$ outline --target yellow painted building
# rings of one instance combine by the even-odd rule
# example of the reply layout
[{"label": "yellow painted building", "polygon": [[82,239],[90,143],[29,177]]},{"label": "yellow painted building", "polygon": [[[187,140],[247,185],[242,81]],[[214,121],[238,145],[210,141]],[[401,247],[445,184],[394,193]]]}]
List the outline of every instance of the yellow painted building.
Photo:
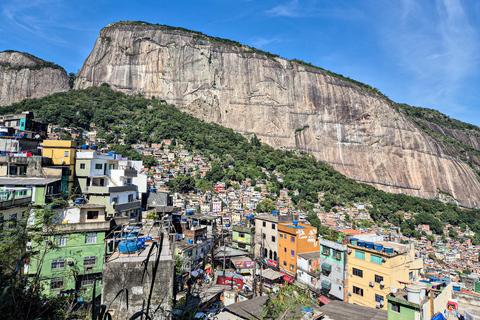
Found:
[{"label": "yellow painted building", "polygon": [[70,170],[69,181],[69,190],[68,194],[71,195],[74,187],[75,161],[76,150],[77,144],[75,141],[59,140],[43,140],[43,147],[42,156],[47,157],[52,159],[55,165],[69,166]]},{"label": "yellow painted building", "polygon": [[390,292],[390,286],[401,287],[401,283],[407,283],[418,279],[423,267],[423,258],[415,258],[415,252],[413,243],[405,245],[389,242],[375,242],[373,247],[371,242],[369,248],[365,247],[365,241],[351,241],[348,245],[348,302],[359,305],[376,308],[387,309],[387,301],[386,297]]}]

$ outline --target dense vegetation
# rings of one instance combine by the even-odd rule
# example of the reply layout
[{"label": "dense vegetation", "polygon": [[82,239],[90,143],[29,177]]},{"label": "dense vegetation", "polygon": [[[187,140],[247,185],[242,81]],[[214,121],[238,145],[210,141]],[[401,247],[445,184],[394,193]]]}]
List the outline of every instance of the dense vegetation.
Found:
[{"label": "dense vegetation", "polygon": [[35,70],[39,70],[45,68],[59,69],[66,73],[66,71],[60,66],[52,62],[46,61],[28,53],[15,51],[13,50],[6,50],[1,52],[16,52],[21,53],[21,54],[31,58],[36,62],[36,65],[32,66],[13,66],[7,63],[1,63],[0,61],[0,66],[6,67],[7,68],[11,70],[20,70],[24,69]]},{"label": "dense vegetation", "polygon": [[[462,209],[453,204],[445,204],[439,201],[422,199],[401,194],[390,194],[347,178],[335,170],[329,165],[316,160],[311,155],[295,151],[277,150],[263,143],[254,135],[247,138],[231,130],[215,124],[207,123],[188,115],[167,104],[162,100],[148,99],[138,96],[129,96],[113,91],[107,86],[59,93],[40,99],[25,100],[2,109],[3,114],[27,110],[34,111],[37,117],[45,121],[65,127],[89,128],[92,122],[99,132],[114,149],[127,151],[128,147],[115,145],[120,137],[128,144],[144,141],[148,143],[161,142],[164,138],[176,139],[188,149],[201,151],[212,160],[213,166],[207,177],[196,181],[196,187],[209,188],[215,181],[240,181],[246,178],[265,183],[274,198],[282,188],[289,188],[294,203],[299,208],[307,211],[312,209],[317,201],[326,209],[339,205],[350,205],[354,202],[369,203],[373,206],[369,211],[373,219],[380,223],[388,221],[400,227],[406,235],[419,236],[416,225],[423,223],[429,224],[435,233],[441,234],[445,223],[454,225],[467,224],[476,232],[480,232],[480,210]],[[193,189],[192,180],[183,178],[179,183],[179,188]],[[404,220],[403,211],[417,214],[414,219]],[[262,168],[271,173],[275,170],[281,174],[280,182],[274,174],[267,175]]]}]

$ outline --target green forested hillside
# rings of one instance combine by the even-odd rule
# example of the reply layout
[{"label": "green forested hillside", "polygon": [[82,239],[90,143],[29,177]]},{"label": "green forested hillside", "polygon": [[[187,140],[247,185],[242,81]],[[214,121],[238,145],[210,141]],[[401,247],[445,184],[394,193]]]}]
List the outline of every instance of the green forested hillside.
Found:
[{"label": "green forested hillside", "polygon": [[[107,86],[59,93],[40,99],[26,100],[1,109],[3,114],[29,110],[35,112],[37,118],[50,123],[65,127],[73,126],[88,129],[92,122],[100,130],[99,135],[105,137],[108,143],[116,143],[116,137],[124,136],[126,143],[134,143],[138,141],[159,142],[165,138],[177,139],[191,150],[203,151],[213,162],[213,169],[207,177],[210,181],[227,180],[240,180],[247,177],[266,181],[271,192],[278,193],[283,186],[291,190],[298,189],[299,195],[293,197],[294,204],[308,211],[318,199],[318,192],[324,193],[321,205],[328,207],[356,202],[371,203],[373,207],[370,212],[375,221],[388,221],[401,227],[405,235],[419,235],[414,226],[422,223],[430,224],[434,232],[441,234],[445,221],[454,225],[468,224],[475,232],[480,232],[480,214],[478,210],[462,209],[453,204],[445,204],[439,201],[422,199],[399,194],[390,194],[376,189],[368,185],[354,182],[332,169],[330,165],[318,161],[308,154],[292,151],[277,150],[263,143],[255,136],[245,137],[219,125],[204,122],[186,114],[167,104],[162,100],[151,100],[138,96],[129,96],[113,91]],[[262,166],[271,171],[276,170],[283,175],[283,183],[261,172]],[[417,213],[416,219],[404,220],[399,211]]]}]

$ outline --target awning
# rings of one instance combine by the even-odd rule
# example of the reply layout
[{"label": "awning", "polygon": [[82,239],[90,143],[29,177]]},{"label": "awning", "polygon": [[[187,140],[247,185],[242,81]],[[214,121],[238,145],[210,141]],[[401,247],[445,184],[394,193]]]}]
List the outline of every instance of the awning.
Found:
[{"label": "awning", "polygon": [[331,272],[332,267],[331,264],[325,262],[325,264],[324,262],[321,266],[322,270],[324,270],[328,272]]},{"label": "awning", "polygon": [[294,280],[294,278],[288,275],[284,275],[283,279],[290,284],[292,284]]},{"label": "awning", "polygon": [[331,302],[331,300],[323,296],[321,296],[317,299],[325,305]]},{"label": "awning", "polygon": [[262,277],[271,281],[274,281],[278,279],[282,278],[283,274],[274,270],[270,269],[264,269],[263,272]]},{"label": "awning", "polygon": [[331,282],[327,281],[328,280],[323,280],[321,283],[321,285],[322,289],[326,290],[330,290],[331,288]]}]

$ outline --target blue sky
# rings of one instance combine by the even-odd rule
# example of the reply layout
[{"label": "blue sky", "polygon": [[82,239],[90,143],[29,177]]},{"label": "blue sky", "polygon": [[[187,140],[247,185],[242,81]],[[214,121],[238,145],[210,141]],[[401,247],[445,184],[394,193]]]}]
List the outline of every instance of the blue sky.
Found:
[{"label": "blue sky", "polygon": [[0,51],[9,49],[27,52],[62,66],[69,72],[77,72],[92,49],[101,28],[110,23],[122,20],[138,20],[187,28],[215,36],[231,39],[291,59],[296,58],[347,76],[375,87],[395,101],[439,110],[454,118],[480,126],[480,0],[361,0],[281,0],[277,1],[237,0],[187,1],[142,0],[136,1],[112,0],[1,0],[0,8]]}]

